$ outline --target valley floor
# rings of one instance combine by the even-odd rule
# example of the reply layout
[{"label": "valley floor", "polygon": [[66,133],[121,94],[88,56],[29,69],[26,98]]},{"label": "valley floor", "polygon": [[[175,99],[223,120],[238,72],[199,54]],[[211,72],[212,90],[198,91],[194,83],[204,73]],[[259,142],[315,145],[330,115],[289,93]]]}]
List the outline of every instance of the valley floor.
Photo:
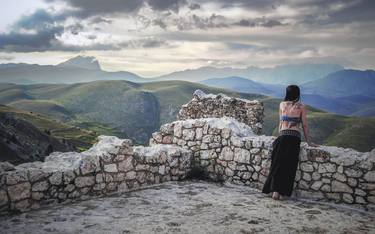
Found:
[{"label": "valley floor", "polygon": [[96,198],[71,204],[54,206],[17,215],[0,217],[0,233],[124,233],[233,233],[371,233],[375,233],[375,214],[357,210],[348,207],[293,198],[282,201],[274,201],[269,196],[249,187],[229,184],[222,185],[205,181],[191,180],[190,181],[168,182],[145,189],[102,198]]}]

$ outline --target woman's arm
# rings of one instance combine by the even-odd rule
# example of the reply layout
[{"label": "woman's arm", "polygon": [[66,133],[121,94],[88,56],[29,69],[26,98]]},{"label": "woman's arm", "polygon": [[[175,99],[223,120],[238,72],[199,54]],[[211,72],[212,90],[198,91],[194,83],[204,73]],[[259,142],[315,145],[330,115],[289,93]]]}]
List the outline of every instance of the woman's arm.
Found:
[{"label": "woman's arm", "polygon": [[319,146],[317,145],[311,141],[309,134],[309,131],[307,119],[307,111],[305,106],[303,105],[301,109],[302,125],[304,133],[304,134],[306,141],[307,142],[309,146],[316,146],[314,147]]}]

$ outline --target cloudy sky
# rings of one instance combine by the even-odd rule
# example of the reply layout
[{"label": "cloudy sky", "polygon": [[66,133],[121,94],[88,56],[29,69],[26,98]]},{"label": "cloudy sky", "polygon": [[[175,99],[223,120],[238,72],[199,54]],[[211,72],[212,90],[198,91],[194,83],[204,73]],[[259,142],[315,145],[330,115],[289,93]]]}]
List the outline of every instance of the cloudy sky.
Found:
[{"label": "cloudy sky", "polygon": [[0,12],[0,63],[19,62],[47,64],[56,64],[77,55],[88,55],[97,57],[104,69],[110,71],[127,70],[147,77],[159,75],[178,70],[191,69],[203,66],[230,67],[242,67],[253,66],[268,67],[286,63],[321,62],[337,63],[348,67],[362,69],[375,69],[375,0],[212,0],[52,0],[3,0]]}]

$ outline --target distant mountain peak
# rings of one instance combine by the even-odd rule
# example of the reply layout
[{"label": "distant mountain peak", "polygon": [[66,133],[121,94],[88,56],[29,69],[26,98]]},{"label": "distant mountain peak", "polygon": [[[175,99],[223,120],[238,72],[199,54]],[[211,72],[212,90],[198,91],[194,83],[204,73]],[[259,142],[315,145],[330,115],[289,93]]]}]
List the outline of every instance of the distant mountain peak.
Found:
[{"label": "distant mountain peak", "polygon": [[64,67],[75,67],[87,69],[92,70],[101,70],[100,64],[96,58],[92,56],[83,56],[79,55],[57,65],[57,66]]}]

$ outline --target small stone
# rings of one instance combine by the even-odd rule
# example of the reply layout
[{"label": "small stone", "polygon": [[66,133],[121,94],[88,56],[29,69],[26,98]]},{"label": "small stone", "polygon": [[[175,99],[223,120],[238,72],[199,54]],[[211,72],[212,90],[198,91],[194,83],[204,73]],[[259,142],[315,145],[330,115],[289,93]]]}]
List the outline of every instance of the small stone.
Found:
[{"label": "small stone", "polygon": [[[361,177],[363,173],[359,170],[355,170],[348,168],[345,170],[345,174],[350,177],[354,177],[356,178]],[[374,171],[374,176],[375,176],[375,172]],[[374,177],[374,182],[375,180],[375,179]]]},{"label": "small stone", "polygon": [[194,140],[195,136],[195,129],[184,129],[182,133],[183,137],[184,140],[189,141],[190,139],[190,141]]},{"label": "small stone", "polygon": [[371,171],[367,172],[364,176],[364,179],[369,182],[375,182],[375,171]]},{"label": "small stone", "polygon": [[64,171],[63,176],[64,184],[68,184],[74,181],[74,180],[76,176],[74,172],[72,171]]},{"label": "small stone", "polygon": [[75,180],[75,185],[80,188],[94,185],[95,183],[95,177],[93,176],[86,176],[84,177],[77,177]]},{"label": "small stone", "polygon": [[165,165],[163,165],[159,166],[159,168],[158,173],[162,175],[166,174],[165,173]]},{"label": "small stone", "polygon": [[115,164],[107,164],[109,165],[104,165],[104,171],[106,172],[113,173],[118,172],[117,165]]},{"label": "small stone", "polygon": [[312,189],[317,191],[318,190],[319,190],[322,185],[322,182],[320,181],[315,181],[311,186]]},{"label": "small stone", "polygon": [[37,181],[34,185],[33,183],[32,190],[33,192],[40,191],[44,191],[48,190],[49,186],[49,185],[48,181],[42,181],[38,182]]},{"label": "small stone", "polygon": [[234,161],[236,161],[242,163],[246,163],[250,164],[250,152],[248,150],[240,148],[235,148],[234,153]]},{"label": "small stone", "polygon": [[62,172],[58,171],[54,171],[56,172],[53,172],[51,176],[49,178],[50,183],[53,185],[60,185],[62,182]]},{"label": "small stone", "polygon": [[137,178],[136,177],[136,172],[134,171],[129,171],[131,172],[127,172],[126,175],[126,179],[129,180]]},{"label": "small stone", "polygon": [[233,160],[234,156],[234,152],[232,151],[230,147],[224,147],[221,152],[219,156],[219,159],[229,161]]},{"label": "small stone", "polygon": [[329,185],[328,184],[324,184],[320,189],[322,191],[326,192],[330,192],[331,190]]},{"label": "small stone", "polygon": [[300,167],[302,171],[309,172],[313,172],[314,170],[313,166],[309,163],[302,162],[301,164],[300,162]]},{"label": "small stone", "polygon": [[335,192],[340,192],[353,193],[353,189],[346,184],[335,180],[332,183],[332,191]]},{"label": "small stone", "polygon": [[16,185],[10,186],[8,186],[8,192],[10,200],[14,202],[17,201],[27,198],[29,198],[31,194],[30,190],[31,188],[31,184],[28,182],[23,182],[25,183],[20,183]]},{"label": "small stone", "polygon": [[334,177],[337,181],[338,180],[342,182],[345,182],[346,180],[346,176],[344,174],[338,173],[334,173],[333,175],[333,179]]},{"label": "small stone", "polygon": [[355,190],[355,194],[358,195],[362,196],[366,196],[366,192],[361,189],[357,188]]},{"label": "small stone", "polygon": [[14,206],[16,210],[23,211],[29,210],[27,209],[30,207],[30,203],[27,199],[25,200],[20,201],[14,204],[16,205]]},{"label": "small stone", "polygon": [[215,151],[216,150],[204,150],[200,152],[200,155],[201,159],[212,159],[217,157],[217,155]]},{"label": "small stone", "polygon": [[32,195],[31,196],[33,200],[42,200],[40,199],[44,198],[44,194],[41,192],[32,192]]},{"label": "small stone", "polygon": [[304,171],[303,176],[302,178],[306,181],[311,181],[311,177],[310,174],[309,174],[305,172]]},{"label": "small stone", "polygon": [[124,172],[126,172],[134,169],[133,162],[134,161],[133,157],[128,157],[123,161],[119,162],[118,166],[118,170]]},{"label": "small stone", "polygon": [[0,206],[2,206],[8,203],[8,197],[6,191],[2,190],[0,190]]},{"label": "small stone", "polygon": [[357,186],[357,180],[353,178],[349,178],[348,180],[348,184],[353,187]]},{"label": "small stone", "polygon": [[29,173],[30,182],[34,182],[45,178],[48,174],[46,173],[41,169],[31,169],[30,168]]},{"label": "small stone", "polygon": [[349,203],[353,203],[354,199],[352,195],[345,193],[344,192],[343,197],[344,202]]},{"label": "small stone", "polygon": [[20,182],[24,182],[28,181],[27,175],[27,171],[23,170],[17,170],[15,171],[11,171],[7,172],[6,177],[6,181],[8,185],[12,185],[16,184]]},{"label": "small stone", "polygon": [[366,201],[364,200],[365,199],[359,196],[358,195],[355,199],[355,202],[359,204],[366,204]]}]

